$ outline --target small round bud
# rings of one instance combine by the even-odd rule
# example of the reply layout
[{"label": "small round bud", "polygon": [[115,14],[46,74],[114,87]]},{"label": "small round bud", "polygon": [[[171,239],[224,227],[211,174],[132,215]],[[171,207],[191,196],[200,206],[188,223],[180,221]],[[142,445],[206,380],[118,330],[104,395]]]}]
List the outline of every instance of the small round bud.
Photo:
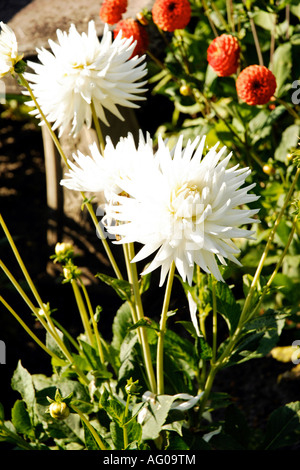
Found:
[{"label": "small round bud", "polygon": [[288,153],[286,157],[288,161],[294,160],[293,159],[293,157],[294,155],[290,153]]},{"label": "small round bud", "polygon": [[63,267],[63,274],[65,278],[66,279],[70,279],[72,278],[72,274],[70,269],[65,267],[64,269]]},{"label": "small round bud", "polygon": [[38,310],[38,314],[41,316],[46,316],[44,315],[48,314],[50,315],[51,311],[50,308],[49,303],[45,304],[44,302],[43,304],[43,308],[41,308]]},{"label": "small round bud", "polygon": [[55,402],[54,402],[50,404],[49,409],[50,414],[52,418],[59,420],[63,420],[67,418],[69,416],[70,412],[70,410],[65,402],[59,402],[61,403]]},{"label": "small round bud", "polygon": [[180,87],[180,94],[184,96],[189,96],[191,94],[191,90],[189,86],[185,84],[182,84]]},{"label": "small round bud", "polygon": [[58,257],[59,256],[66,254],[69,251],[73,251],[73,247],[71,243],[66,243],[62,242],[64,243],[57,243],[55,247],[55,253]]},{"label": "small round bud", "polygon": [[132,380],[132,378],[130,378],[127,382],[125,389],[126,393],[131,395],[133,394],[137,394],[140,388],[141,388],[138,384],[139,381],[137,379],[134,383]]},{"label": "small round bud", "polygon": [[269,164],[265,164],[263,167],[263,172],[268,175],[274,174],[275,170],[273,166]]}]

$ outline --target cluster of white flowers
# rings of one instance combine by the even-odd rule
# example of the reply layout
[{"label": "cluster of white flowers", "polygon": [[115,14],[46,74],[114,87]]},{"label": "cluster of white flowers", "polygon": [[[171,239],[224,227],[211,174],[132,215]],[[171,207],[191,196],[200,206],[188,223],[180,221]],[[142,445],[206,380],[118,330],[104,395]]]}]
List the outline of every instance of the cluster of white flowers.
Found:
[{"label": "cluster of white flowers", "polygon": [[209,150],[204,157],[205,137],[189,141],[184,149],[182,135],[171,151],[166,141],[159,139],[157,152],[149,135],[145,141],[141,132],[137,147],[132,135],[121,139],[115,147],[108,138],[103,157],[95,146],[91,148],[92,157],[81,155],[75,158],[76,164],[69,162],[71,168],[61,183],[71,189],[100,193],[104,196],[106,213],[105,220],[108,232],[117,235],[120,240],[115,243],[128,243],[137,242],[144,245],[132,262],[138,262],[156,253],[149,266],[142,272],[146,274],[161,266],[161,286],[164,281],[173,261],[181,277],[191,283],[195,264],[208,273],[212,273],[217,280],[223,280],[216,259],[224,265],[227,259],[239,264],[236,256],[239,252],[232,239],[250,238],[254,231],[238,227],[256,222],[253,217],[259,209],[238,208],[259,199],[257,195],[248,193],[256,184],[242,187],[250,173],[248,168],[240,169],[236,166],[227,169],[231,154],[221,159],[227,148],[217,151],[217,145]]},{"label": "cluster of white flowers", "polygon": [[[218,143],[205,154],[205,137],[189,141],[184,148],[182,135],[171,150],[167,142],[159,138],[157,151],[149,134],[144,137],[140,130],[138,144],[131,134],[120,139],[116,146],[107,138],[103,156],[95,143],[90,149],[91,155],[83,155],[80,151],[69,164],[69,168],[61,184],[73,190],[96,193],[104,203],[105,215],[104,220],[108,233],[118,236],[118,243],[138,242],[142,247],[133,260],[137,262],[154,256],[144,274],[161,267],[160,285],[163,284],[173,262],[182,278],[191,284],[195,263],[205,272],[213,274],[217,280],[222,280],[218,262],[225,266],[227,260],[240,264],[236,257],[239,251],[233,239],[252,237],[253,231],[241,227],[257,221],[254,216],[259,210],[240,207],[257,200],[257,196],[248,192],[256,185],[243,186],[250,173],[249,168],[228,167],[232,154],[226,155],[226,148],[217,151]],[[68,33],[57,31],[58,43],[49,40],[52,52],[45,49],[38,50],[38,57],[41,63],[28,63],[35,73],[27,73],[26,77],[32,84],[33,91],[46,117],[61,134],[71,122],[73,135],[79,132],[83,124],[91,125],[91,106],[93,102],[98,118],[107,123],[103,107],[122,119],[118,106],[136,107],[134,100],[143,99],[145,81],[140,81],[147,73],[144,57],[131,57],[135,44],[131,39],[122,39],[121,31],[114,41],[106,24],[101,42],[97,37],[95,25],[92,20],[88,27],[88,34],[79,34],[73,24]],[[7,26],[1,24],[3,30],[0,36],[0,74],[11,69],[18,58],[17,45],[14,34]]]}]

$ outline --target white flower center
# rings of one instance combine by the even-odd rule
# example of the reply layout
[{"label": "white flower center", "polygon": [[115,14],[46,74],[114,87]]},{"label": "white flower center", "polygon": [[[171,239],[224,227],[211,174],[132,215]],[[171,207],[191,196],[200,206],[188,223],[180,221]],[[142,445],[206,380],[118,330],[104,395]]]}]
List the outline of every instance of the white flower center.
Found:
[{"label": "white flower center", "polygon": [[190,185],[186,183],[181,186],[171,191],[171,195],[169,209],[170,211],[176,219],[186,220],[188,222],[196,222],[198,216],[202,214],[204,209],[204,205],[201,201],[201,196],[200,189],[195,185]]}]

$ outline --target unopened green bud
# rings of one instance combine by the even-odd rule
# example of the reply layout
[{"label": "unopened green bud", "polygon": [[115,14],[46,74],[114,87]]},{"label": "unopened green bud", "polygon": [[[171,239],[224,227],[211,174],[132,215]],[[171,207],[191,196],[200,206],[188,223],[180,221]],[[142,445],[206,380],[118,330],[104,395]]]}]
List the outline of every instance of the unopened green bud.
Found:
[{"label": "unopened green bud", "polygon": [[57,420],[62,420],[66,419],[69,415],[70,414],[70,410],[66,403],[64,402],[52,402],[49,407],[49,410],[51,417]]},{"label": "unopened green bud", "polygon": [[81,272],[76,266],[70,264],[70,265],[64,267],[63,270],[63,274],[65,279],[69,281],[69,280],[78,278],[80,276]]},{"label": "unopened green bud", "polygon": [[43,304],[43,308],[41,308],[38,310],[38,314],[41,316],[45,316],[46,314],[50,315],[51,312],[49,303],[45,304],[44,302]]},{"label": "unopened green bud", "polygon": [[71,252],[73,251],[73,247],[71,243],[66,243],[62,242],[64,243],[57,243],[55,247],[55,254],[58,256],[64,255],[69,252]]},{"label": "unopened green bud", "polygon": [[127,379],[127,385],[126,383],[125,389],[126,393],[131,395],[133,394],[137,394],[140,388],[141,388],[138,384],[139,381],[137,380],[134,382],[132,382],[132,378],[131,377],[128,381]]}]

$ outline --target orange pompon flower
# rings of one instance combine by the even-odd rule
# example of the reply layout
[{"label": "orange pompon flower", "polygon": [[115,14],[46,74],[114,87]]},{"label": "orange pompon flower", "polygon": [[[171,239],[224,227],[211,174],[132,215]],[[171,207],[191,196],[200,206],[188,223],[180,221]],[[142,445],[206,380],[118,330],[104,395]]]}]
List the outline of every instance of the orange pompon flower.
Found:
[{"label": "orange pompon flower", "polygon": [[191,8],[190,4],[188,0],[156,0],[152,8],[152,17],[153,21],[161,30],[171,32],[175,31],[177,29],[184,29],[190,21],[191,15]]},{"label": "orange pompon flower", "polygon": [[136,45],[131,57],[138,55],[140,56],[144,54],[148,48],[149,43],[149,39],[148,34],[146,30],[142,25],[132,18],[128,18],[120,21],[116,24],[114,31],[114,39],[121,30],[122,32],[122,38],[133,38],[133,41],[137,41]]},{"label": "orange pompon flower", "polygon": [[222,34],[221,36],[215,38],[209,46],[207,52],[207,58],[208,62],[217,74],[218,76],[222,77],[229,76],[236,73],[239,63],[240,51],[240,47],[237,38],[231,35],[226,34]]},{"label": "orange pompon flower", "polygon": [[236,87],[239,98],[250,105],[262,105],[269,102],[275,92],[277,84],[276,83],[276,79],[274,75],[267,67],[258,65],[252,65],[245,68],[239,75],[236,81]]},{"label": "orange pompon flower", "polygon": [[99,14],[101,20],[105,23],[112,25],[116,24],[117,22],[121,20],[123,13],[125,13],[127,9],[128,4],[128,0],[104,0],[101,6]]}]

